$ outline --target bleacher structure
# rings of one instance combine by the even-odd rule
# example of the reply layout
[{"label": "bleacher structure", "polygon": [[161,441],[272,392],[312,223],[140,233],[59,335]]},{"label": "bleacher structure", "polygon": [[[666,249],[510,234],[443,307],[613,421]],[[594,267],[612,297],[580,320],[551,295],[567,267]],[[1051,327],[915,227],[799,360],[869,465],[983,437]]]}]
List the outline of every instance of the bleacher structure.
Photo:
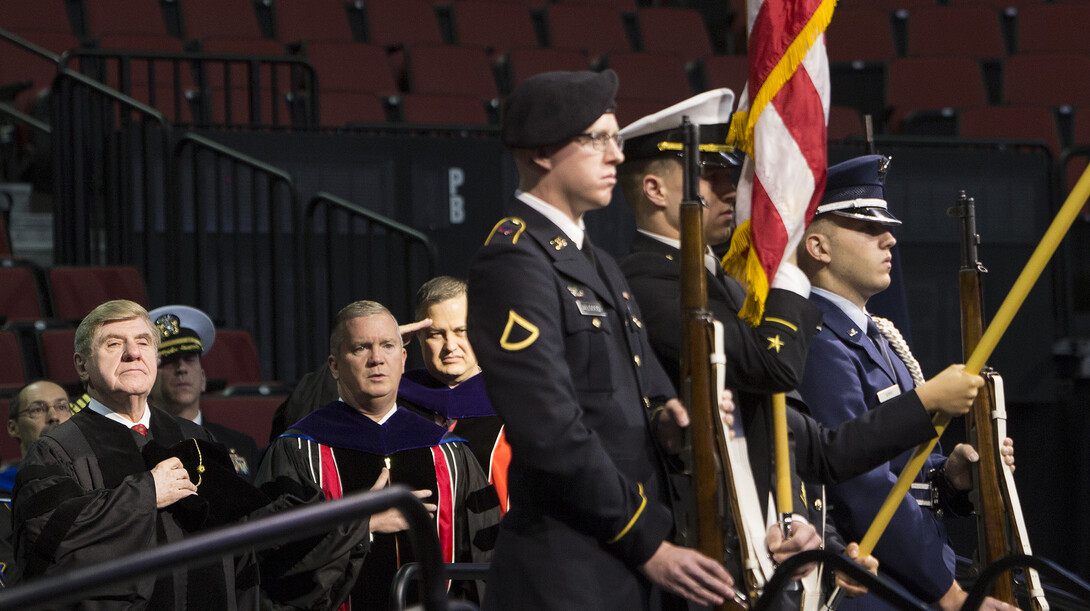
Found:
[{"label": "bleacher structure", "polygon": [[[252,341],[257,366],[225,386],[255,389],[293,382],[325,361],[328,327],[338,308],[361,297],[384,302],[403,322],[412,317],[412,295],[422,282],[439,273],[463,276],[473,253],[499,218],[518,181],[514,165],[497,138],[503,99],[519,82],[540,71],[613,68],[621,75],[617,114],[621,125],[711,87],[729,87],[740,96],[747,79],[744,2],[699,3],[640,0],[44,0],[0,3],[0,145],[3,180],[32,182],[55,218],[52,264],[37,267],[21,258],[17,241],[0,234],[0,284],[29,288],[0,293],[0,315],[17,339],[27,378],[47,373],[38,345],[69,330],[83,307],[57,314],[50,277],[67,266],[136,269],[149,306],[186,302],[209,312],[222,328],[243,331]],[[888,191],[895,214],[906,222],[898,237],[913,320],[913,344],[927,373],[958,359],[956,300],[935,281],[936,270],[956,271],[957,230],[943,214],[962,188],[977,198],[982,248],[994,259],[986,302],[997,305],[1090,153],[1089,2],[1076,0],[841,0],[826,35],[831,77],[830,164],[865,152],[863,116],[871,117],[877,149],[894,157]],[[1078,252],[1064,252],[993,359],[1008,379],[1009,401],[1055,403],[1064,389],[1048,374],[1052,340],[1089,331],[1090,267]],[[618,256],[626,253],[633,223],[618,188],[614,206],[586,215],[594,242]],[[231,396],[218,396],[217,413],[255,423]],[[256,410],[268,411],[275,399],[254,390]],[[0,200],[0,221],[10,212]]]}]

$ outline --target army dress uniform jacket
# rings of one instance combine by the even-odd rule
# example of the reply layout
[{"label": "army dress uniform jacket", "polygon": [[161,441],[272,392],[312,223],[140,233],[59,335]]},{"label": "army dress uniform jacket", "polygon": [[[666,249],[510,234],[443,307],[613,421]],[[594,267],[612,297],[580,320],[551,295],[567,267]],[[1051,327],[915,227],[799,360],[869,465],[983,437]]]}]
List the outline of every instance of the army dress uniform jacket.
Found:
[{"label": "army dress uniform jacket", "polygon": [[598,264],[574,246],[553,222],[518,200],[476,255],[469,272],[469,331],[492,405],[505,424],[505,433],[512,455],[509,472],[510,507],[501,525],[489,575],[484,609],[611,609],[631,611],[648,607],[649,584],[638,570],[670,535],[672,522],[664,472],[649,422],[649,405],[675,394],[648,343],[640,312],[614,259],[585,242]]},{"label": "army dress uniform jacket", "polygon": [[[879,393],[898,385],[901,393],[882,402],[882,409],[923,410],[911,376],[901,360],[890,350],[893,370],[868,336],[834,303],[819,295],[812,295],[810,299],[824,311],[824,326],[812,343],[802,384],[798,391],[817,419],[829,427],[876,409],[880,405]],[[915,596],[926,602],[936,602],[950,587],[954,578],[954,555],[946,540],[945,529],[933,511],[919,505],[912,496],[906,495],[873,552],[880,563],[880,571],[903,585]],[[891,461],[830,489],[833,516],[841,533],[853,540],[861,539],[892,487],[911,452],[905,452]],[[854,600],[845,600],[843,609],[882,607],[884,603],[870,595]],[[940,454],[931,454],[916,482],[926,482],[929,473],[946,459]]]}]

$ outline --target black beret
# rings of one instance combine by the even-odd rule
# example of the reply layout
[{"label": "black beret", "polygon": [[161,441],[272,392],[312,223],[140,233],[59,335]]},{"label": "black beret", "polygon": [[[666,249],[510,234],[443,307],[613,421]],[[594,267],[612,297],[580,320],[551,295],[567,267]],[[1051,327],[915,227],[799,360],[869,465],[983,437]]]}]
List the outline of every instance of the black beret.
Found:
[{"label": "black beret", "polygon": [[581,71],[575,72],[548,72],[535,75],[522,82],[508,97],[504,103],[501,138],[504,145],[513,148],[533,148],[559,143],[578,135],[605,113],[614,111],[618,80],[615,71],[608,69],[602,72]]}]

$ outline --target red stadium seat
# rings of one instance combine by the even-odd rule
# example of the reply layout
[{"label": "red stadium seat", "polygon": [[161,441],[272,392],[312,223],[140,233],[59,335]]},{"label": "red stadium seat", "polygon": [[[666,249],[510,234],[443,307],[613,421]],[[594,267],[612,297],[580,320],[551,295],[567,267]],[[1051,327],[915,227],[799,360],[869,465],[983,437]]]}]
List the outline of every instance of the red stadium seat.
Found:
[{"label": "red stadium seat", "polygon": [[865,135],[864,123],[859,113],[855,108],[843,106],[831,106],[830,110],[829,123],[827,129],[827,139],[831,141],[844,139],[853,136],[861,136]]},{"label": "red stadium seat", "polygon": [[477,96],[467,95],[449,95],[405,94],[401,96],[402,118],[405,123],[463,125],[489,125],[489,119],[481,100]]},{"label": "red stadium seat", "polygon": [[748,58],[743,55],[708,55],[701,60],[704,77],[704,89],[707,90],[724,87],[731,89],[737,97],[740,96],[746,83],[748,71]]},{"label": "red stadium seat", "polygon": [[43,314],[38,283],[32,268],[23,266],[5,266],[0,267],[0,317],[9,320],[34,320],[42,318]]},{"label": "red stadium seat", "polygon": [[63,33],[70,35],[74,34],[66,9],[67,0],[41,0],[34,2],[20,2],[14,1],[0,2],[0,27],[13,32],[21,36],[30,31]]},{"label": "red stadium seat", "polygon": [[285,397],[280,395],[262,396],[230,396],[206,395],[201,398],[200,406],[203,414],[208,420],[246,434],[254,438],[260,448],[266,446],[271,432],[273,415],[277,407],[284,401]]},{"label": "red stadium seat", "polygon": [[1041,140],[1049,149],[1054,159],[1058,159],[1061,143],[1055,115],[1053,109],[1047,106],[990,106],[978,108],[964,109],[958,114],[959,136],[970,138],[994,138],[1024,140]]},{"label": "red stadium seat", "polygon": [[482,48],[492,56],[497,56],[513,48],[538,47],[539,45],[530,14],[525,5],[515,2],[492,0],[460,0],[451,6],[451,16],[455,43],[461,46]]},{"label": "red stadium seat", "polygon": [[382,95],[392,95],[398,91],[386,54],[382,47],[373,44],[353,42],[315,42],[308,45],[306,51],[306,58],[315,69],[321,91],[365,92]]},{"label": "red stadium seat", "polygon": [[619,77],[619,98],[660,102],[662,108],[690,97],[692,93],[685,67],[681,59],[677,55],[639,52],[619,52],[610,54],[608,59],[609,67],[615,70]]},{"label": "red stadium seat", "polygon": [[452,45],[418,45],[409,50],[407,66],[409,87],[408,92],[421,94],[460,95],[471,95],[483,100],[490,100],[498,98],[498,90],[490,59],[482,49]]},{"label": "red stadium seat", "polygon": [[545,11],[548,34],[548,46],[555,49],[574,50],[586,53],[592,57],[615,51],[631,51],[632,47],[627,34],[621,14],[614,8],[603,5],[561,4],[550,4]]},{"label": "red stadium seat", "polygon": [[256,345],[250,332],[242,329],[217,329],[214,344],[211,349],[201,357],[202,366],[209,380],[217,379],[226,381],[227,386],[257,384],[262,382],[259,359]]},{"label": "red stadium seat", "polygon": [[39,347],[44,371],[46,378],[64,387],[71,393],[76,392],[82,383],[75,368],[73,357],[76,328],[66,328],[64,329],[50,329],[42,331],[38,334]]},{"label": "red stadium seat", "polygon": [[[4,61],[0,61],[0,84],[8,85],[25,82],[30,86],[16,95],[14,102],[16,108],[25,112],[30,112],[36,100],[42,93],[50,88],[57,71],[57,64],[53,61],[32,53],[23,51],[9,44],[4,44]],[[20,35],[30,42],[58,55],[79,46],[78,40],[70,34],[49,32],[26,32]]]},{"label": "red stadium seat", "polygon": [[440,44],[444,42],[435,10],[431,3],[426,0],[369,0],[363,5],[369,32],[368,43],[384,46],[410,46],[420,44]]},{"label": "red stadium seat", "polygon": [[186,39],[193,40],[208,38],[238,38],[261,39],[262,34],[253,0],[178,0],[181,9],[183,34]]},{"label": "red stadium seat", "polygon": [[652,53],[668,53],[676,55],[686,62],[711,54],[713,49],[703,17],[696,9],[676,7],[648,7],[639,9],[636,17],[644,51]]},{"label": "red stadium seat", "polygon": [[100,304],[113,299],[128,299],[146,307],[147,303],[144,279],[137,268],[129,266],[72,266],[51,268],[48,272],[51,299],[55,318],[78,321]]},{"label": "red stadium seat", "polygon": [[561,70],[570,71],[586,70],[590,67],[587,56],[580,51],[549,48],[529,48],[527,49],[512,49],[502,60],[502,64],[506,69],[507,83],[512,89],[530,76],[544,72]]},{"label": "red stadium seat", "polygon": [[319,92],[319,115],[320,125],[333,127],[342,126],[349,123],[381,123],[387,121],[386,112],[382,101],[382,97],[372,93],[328,91]]},{"label": "red stadium seat", "polygon": [[1090,105],[1090,81],[1080,76],[1090,74],[1090,56],[1078,54],[1019,54],[1010,56],[1006,61],[1004,90],[1006,102],[1012,105],[1045,105],[1054,106],[1071,105],[1076,107]]},{"label": "red stadium seat", "polygon": [[1017,25],[1018,37],[1017,49],[1019,53],[1036,52],[1052,52],[1075,53],[1090,55],[1090,38],[1087,34],[1087,28],[1090,23],[1090,3],[1082,2],[1057,2],[1026,5],[1019,10]]},{"label": "red stadium seat", "polygon": [[21,349],[16,333],[10,330],[0,330],[0,393],[6,394],[10,390],[15,390],[27,383],[27,378]]},{"label": "red stadium seat", "polygon": [[1006,49],[1000,26],[999,12],[994,9],[983,7],[945,7],[915,8],[909,15],[907,23],[908,31],[908,56],[965,56],[975,58],[997,58],[1006,56]]},{"label": "red stadium seat", "polygon": [[273,5],[278,39],[285,43],[291,43],[317,41],[352,41],[354,37],[344,3],[339,0],[277,0]]},{"label": "red stadium seat", "polygon": [[99,36],[109,34],[139,34],[167,38],[169,34],[159,0],[85,0],[85,12],[87,24],[87,33],[92,36]]},{"label": "red stadium seat", "polygon": [[630,12],[635,12],[637,9],[637,0],[556,0],[558,4],[576,4],[599,5],[608,7],[615,10]]},{"label": "red stadium seat", "polygon": [[830,61],[843,63],[856,61],[873,62],[883,62],[891,60],[897,55],[889,13],[885,10],[869,7],[837,7],[826,31],[825,37],[828,56]]},{"label": "red stadium seat", "polygon": [[889,67],[886,100],[893,109],[890,123],[898,131],[901,121],[913,111],[986,106],[988,101],[980,65],[977,60],[966,58],[930,58],[902,58],[891,61]]}]

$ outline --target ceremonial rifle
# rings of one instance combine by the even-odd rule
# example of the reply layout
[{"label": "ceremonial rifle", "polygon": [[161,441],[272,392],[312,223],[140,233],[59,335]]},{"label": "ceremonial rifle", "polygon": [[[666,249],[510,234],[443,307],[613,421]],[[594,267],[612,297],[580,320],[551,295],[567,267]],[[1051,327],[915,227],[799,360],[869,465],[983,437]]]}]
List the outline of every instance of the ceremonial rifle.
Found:
[{"label": "ceremonial rifle", "polygon": [[[973,500],[977,521],[977,570],[1012,553],[1031,554],[1016,488],[1008,467],[1003,463],[1001,450],[1006,434],[1002,378],[993,370],[986,368],[980,373],[986,380],[986,387],[978,394],[966,423],[968,441],[976,450],[980,458],[973,466],[974,495]],[[959,285],[963,356],[967,360],[977,346],[983,333],[982,276],[988,272],[978,258],[979,235],[976,230],[974,200],[961,191],[955,206],[948,210],[948,215],[959,219],[961,226],[961,262],[959,272]],[[1017,606],[1013,575],[1009,572],[995,581],[991,594],[995,599]],[[1036,611],[1048,610],[1036,569],[1026,569],[1025,579]],[[1010,535],[1012,531],[1016,542],[1012,547]]]},{"label": "ceremonial rifle", "polygon": [[[681,247],[681,274],[680,281],[682,328],[680,361],[683,400],[691,415],[692,472],[695,502],[697,548],[706,555],[719,561],[724,559],[724,521],[722,495],[728,494],[735,525],[741,526],[736,498],[725,474],[730,468],[726,445],[726,433],[719,414],[717,390],[711,371],[715,324],[712,314],[707,308],[707,289],[704,264],[705,248],[703,233],[703,203],[699,195],[700,161],[698,127],[683,116],[683,133],[684,199],[680,207]],[[747,609],[739,596],[720,605],[720,611],[735,611]],[[743,529],[738,527],[739,540],[743,539]],[[741,591],[741,584],[736,584],[736,590]]]}]

